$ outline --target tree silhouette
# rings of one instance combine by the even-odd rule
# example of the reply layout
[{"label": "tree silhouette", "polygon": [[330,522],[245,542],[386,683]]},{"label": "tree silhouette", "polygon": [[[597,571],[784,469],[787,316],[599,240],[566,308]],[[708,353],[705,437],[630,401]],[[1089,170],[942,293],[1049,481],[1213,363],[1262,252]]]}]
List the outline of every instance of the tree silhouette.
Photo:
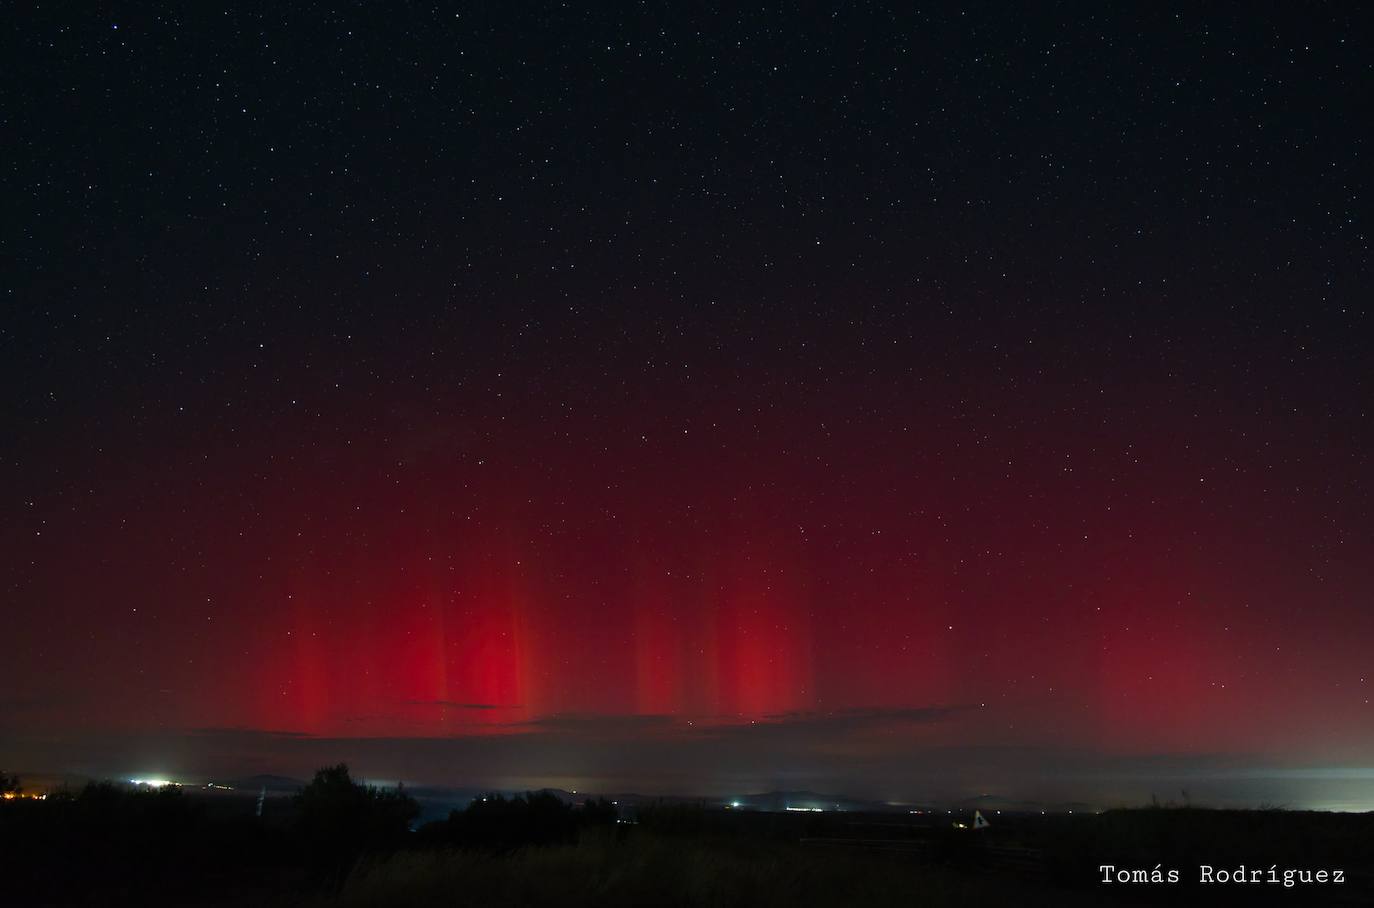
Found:
[{"label": "tree silhouette", "polygon": [[602,797],[594,800],[587,799],[580,810],[582,822],[589,826],[614,825],[617,820],[619,813],[616,804]]},{"label": "tree silhouette", "polygon": [[419,805],[401,788],[388,790],[360,784],[352,780],[347,766],[343,763],[318,770],[311,782],[294,798],[299,814],[299,826],[308,853],[318,868],[342,872],[364,851],[396,846],[409,830],[409,823],[419,814]]},{"label": "tree silhouette", "polygon": [[19,776],[11,776],[0,770],[0,795],[17,796],[22,792]]}]

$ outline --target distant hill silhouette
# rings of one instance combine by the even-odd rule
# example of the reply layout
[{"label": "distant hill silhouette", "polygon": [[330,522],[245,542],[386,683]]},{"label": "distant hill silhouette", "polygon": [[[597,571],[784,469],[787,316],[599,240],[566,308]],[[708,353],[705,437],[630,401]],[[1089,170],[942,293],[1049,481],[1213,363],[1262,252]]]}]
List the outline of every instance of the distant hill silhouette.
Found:
[{"label": "distant hill silhouette", "polygon": [[305,786],[305,781],[288,777],[268,774],[260,774],[239,779],[213,780],[215,784],[227,786],[237,790],[241,789],[255,793],[260,791],[265,787],[269,793],[294,793]]}]

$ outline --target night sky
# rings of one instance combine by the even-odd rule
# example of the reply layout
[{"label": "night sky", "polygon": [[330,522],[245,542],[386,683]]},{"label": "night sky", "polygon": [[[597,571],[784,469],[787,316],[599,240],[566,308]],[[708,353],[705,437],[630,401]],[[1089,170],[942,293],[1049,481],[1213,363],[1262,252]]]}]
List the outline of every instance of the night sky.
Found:
[{"label": "night sky", "polygon": [[[865,4],[692,12],[679,3],[519,10],[513,5],[235,9],[11,11],[6,25],[0,256],[0,608],[0,766],[53,773],[303,772],[343,758],[376,778],[695,793],[805,787],[900,799],[985,790],[1016,797],[1145,797],[1187,778],[1270,780],[1220,796],[1374,807],[1374,489],[1369,238],[1371,33],[1355,6],[1102,9],[1099,4],[947,7],[894,15]],[[1320,801],[1298,782],[1330,778],[1336,793]]]}]

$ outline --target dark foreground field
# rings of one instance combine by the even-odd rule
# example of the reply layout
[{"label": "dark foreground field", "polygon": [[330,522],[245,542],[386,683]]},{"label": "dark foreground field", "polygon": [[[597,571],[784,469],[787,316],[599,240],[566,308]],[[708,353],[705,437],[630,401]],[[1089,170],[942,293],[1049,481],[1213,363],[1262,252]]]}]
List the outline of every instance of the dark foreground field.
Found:
[{"label": "dark foreground field", "polygon": [[901,905],[1066,904],[1049,890],[1037,886],[1034,895],[1017,879],[957,870],[873,853],[818,850],[791,843],[710,838],[688,838],[638,831],[621,839],[607,831],[583,836],[576,845],[527,850],[504,856],[458,851],[408,851],[362,864],[348,877],[338,898],[322,899],[321,904],[356,906],[414,905],[719,906]]},{"label": "dark foreground field", "polygon": [[[634,811],[602,801],[573,805],[548,792],[510,799],[492,797],[414,830],[417,804],[403,794],[359,787],[340,766],[323,772],[296,798],[279,798],[257,817],[254,799],[177,790],[141,791],[99,784],[46,799],[0,802],[0,848],[7,865],[0,905],[606,906],[1037,905],[1343,905],[1374,904],[1374,814],[1151,808],[1071,815],[997,814],[990,829],[956,829],[950,815],[850,812],[784,813],[677,804],[642,804]],[[1102,865],[1111,865],[1113,882],[1103,882]],[[1198,882],[1207,865],[1217,882]]]},{"label": "dark foreground field", "polygon": [[[654,817],[645,828],[590,830],[576,844],[497,855],[473,850],[409,850],[361,862],[345,880],[339,894],[320,903],[350,906],[529,905],[949,906],[980,905],[1374,904],[1370,870],[1374,816],[1190,809],[1141,809],[1075,817],[1013,817],[984,832],[905,824],[890,816],[727,816],[704,810],[692,823],[689,811],[679,811],[675,822]],[[1178,883],[1102,883],[1101,864],[1144,871],[1178,869]],[[1344,883],[1303,883],[1293,874],[1291,887],[1283,884],[1284,869],[1343,869]],[[1261,882],[1200,884],[1199,876],[1204,863],[1229,875],[1244,864],[1247,880],[1261,869]],[[1277,883],[1264,882],[1274,865]]]}]

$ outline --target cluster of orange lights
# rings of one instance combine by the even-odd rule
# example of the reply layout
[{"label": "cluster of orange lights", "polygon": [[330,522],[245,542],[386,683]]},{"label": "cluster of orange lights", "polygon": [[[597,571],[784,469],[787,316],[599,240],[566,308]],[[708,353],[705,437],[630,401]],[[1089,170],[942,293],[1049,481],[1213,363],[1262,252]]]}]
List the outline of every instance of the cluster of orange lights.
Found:
[{"label": "cluster of orange lights", "polygon": [[46,794],[28,794],[12,791],[8,791],[0,795],[5,800],[27,799],[40,800],[46,799]]}]

